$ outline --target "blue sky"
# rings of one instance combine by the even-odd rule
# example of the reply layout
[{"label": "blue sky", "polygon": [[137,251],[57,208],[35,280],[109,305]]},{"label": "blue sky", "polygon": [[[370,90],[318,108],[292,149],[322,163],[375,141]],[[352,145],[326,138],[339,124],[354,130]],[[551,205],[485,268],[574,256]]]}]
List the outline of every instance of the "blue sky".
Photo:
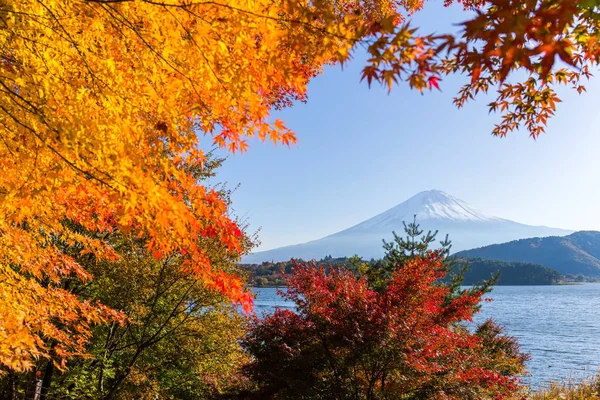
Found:
[{"label": "blue sky", "polygon": [[[233,196],[234,213],[249,221],[251,232],[260,228],[261,250],[312,240],[342,230],[388,209],[421,191],[431,189],[443,190],[486,212],[523,223],[573,229],[600,229],[600,110],[598,106],[600,79],[594,79],[587,84],[588,93],[580,96],[565,89],[555,117],[550,122],[546,133],[534,142],[524,130],[502,139],[491,136],[491,130],[499,115],[488,115],[488,98],[482,97],[458,111],[453,105],[452,98],[464,80],[460,76],[448,78],[441,83],[442,92],[432,92],[422,95],[402,84],[394,88],[389,96],[386,89],[360,82],[361,55],[357,54],[349,66],[328,68],[309,85],[309,100],[277,114],[297,134],[298,144],[290,148],[254,141],[247,153],[230,156],[218,173],[217,180],[232,188],[240,184]],[[449,22],[459,22],[467,18],[458,7],[446,9],[432,2],[413,21],[425,32],[448,30]]]}]

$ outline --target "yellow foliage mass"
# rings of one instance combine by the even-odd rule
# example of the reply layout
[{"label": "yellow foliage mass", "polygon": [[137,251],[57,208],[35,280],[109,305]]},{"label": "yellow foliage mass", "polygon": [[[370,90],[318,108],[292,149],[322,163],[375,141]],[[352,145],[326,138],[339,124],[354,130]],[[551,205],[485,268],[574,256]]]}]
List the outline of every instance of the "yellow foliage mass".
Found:
[{"label": "yellow foliage mass", "polygon": [[[190,169],[202,167],[204,160],[203,148],[216,144],[235,152],[247,149],[249,137],[288,145],[295,142],[295,135],[280,121],[270,120],[270,111],[304,99],[308,82],[325,64],[340,61],[364,32],[367,20],[388,15],[395,5],[387,0],[366,1],[294,2],[265,0],[181,1],[87,0],[0,0],[0,364],[20,371],[30,367],[32,358],[56,356],[63,361],[83,351],[90,324],[124,317],[98,304],[84,303],[66,289],[62,277],[90,278],[89,274],[69,256],[57,249],[56,240],[66,242],[102,261],[117,257],[102,235],[117,229],[146,238],[155,257],[176,253],[186,256],[185,268],[235,301],[249,307],[250,299],[239,279],[213,269],[206,250],[197,245],[199,236],[218,238],[233,254],[240,253],[241,233],[222,198],[193,179]],[[90,237],[73,228],[73,224],[95,234]]]}]

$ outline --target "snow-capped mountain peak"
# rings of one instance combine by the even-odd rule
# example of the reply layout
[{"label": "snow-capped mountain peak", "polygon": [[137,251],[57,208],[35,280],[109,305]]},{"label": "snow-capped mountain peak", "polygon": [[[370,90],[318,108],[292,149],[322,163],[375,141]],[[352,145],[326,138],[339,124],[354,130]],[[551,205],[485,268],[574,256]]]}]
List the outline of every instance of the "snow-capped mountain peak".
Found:
[{"label": "snow-capped mountain peak", "polygon": [[488,214],[474,208],[465,202],[440,190],[429,190],[418,193],[404,202],[384,212],[349,229],[350,230],[363,230],[384,229],[390,227],[396,228],[402,225],[402,221],[412,221],[415,214],[418,221],[439,220],[482,222],[500,221],[501,219]]},{"label": "snow-capped mountain peak", "polygon": [[409,208],[409,202],[411,202],[410,206],[421,204],[421,209],[416,212],[418,219],[445,219],[469,221],[485,221],[498,220],[498,218],[483,212],[472,207],[467,203],[442,191],[436,190],[428,190],[420,193],[414,196],[406,202],[394,208],[405,209]]},{"label": "snow-capped mountain peak", "polygon": [[320,259],[327,255],[335,257],[349,256],[357,254],[367,259],[383,257],[382,239],[391,240],[393,231],[403,235],[403,222],[412,222],[415,215],[422,231],[438,231],[438,239],[443,239],[448,234],[454,251],[458,251],[525,238],[557,235],[561,236],[574,232],[566,230],[539,226],[531,226],[496,217],[471,207],[468,203],[439,190],[429,190],[417,194],[400,204],[384,212],[354,226],[322,238],[305,243],[255,253],[244,257],[244,262],[283,261],[291,258]]}]

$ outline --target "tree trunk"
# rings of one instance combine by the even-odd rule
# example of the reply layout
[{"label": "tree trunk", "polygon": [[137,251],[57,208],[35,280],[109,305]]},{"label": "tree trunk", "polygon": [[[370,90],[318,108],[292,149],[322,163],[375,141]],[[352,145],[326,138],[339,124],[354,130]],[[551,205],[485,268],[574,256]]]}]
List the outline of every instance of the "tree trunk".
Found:
[{"label": "tree trunk", "polygon": [[8,381],[8,385],[6,389],[7,391],[3,393],[0,393],[3,396],[5,393],[8,400],[17,400],[16,382],[15,375],[14,371],[9,369],[8,371],[8,375],[7,379]]},{"label": "tree trunk", "polygon": [[52,379],[55,367],[52,361],[48,361],[47,365],[45,369],[43,379],[42,379],[40,395],[38,399],[41,400],[47,400]]}]

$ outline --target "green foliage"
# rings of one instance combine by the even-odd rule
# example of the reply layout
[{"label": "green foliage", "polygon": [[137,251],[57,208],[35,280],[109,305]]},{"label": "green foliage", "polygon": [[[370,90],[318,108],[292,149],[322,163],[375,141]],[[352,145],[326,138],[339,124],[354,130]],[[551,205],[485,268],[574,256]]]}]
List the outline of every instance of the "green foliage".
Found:
[{"label": "green foliage", "polygon": [[[123,324],[113,323],[93,327],[86,351],[91,357],[71,359],[65,371],[59,371],[45,359],[38,360],[32,373],[0,375],[0,398],[23,396],[43,382],[45,389],[39,399],[187,399],[210,398],[242,385],[238,380],[240,367],[247,359],[239,344],[246,331],[246,319],[223,293],[207,286],[202,278],[190,272],[187,256],[179,254],[158,259],[149,250],[145,239],[115,230],[102,238],[115,249],[118,259],[100,260],[89,254],[82,255],[74,245],[56,237],[56,245],[72,257],[93,275],[93,279],[85,282],[73,277],[62,278],[61,285],[83,301],[98,302],[125,313],[127,319]],[[236,265],[237,255],[228,251],[217,238],[198,237],[198,245],[205,249],[215,270],[228,274],[245,275]],[[190,171],[199,181],[211,177],[222,160],[211,159],[202,169]],[[88,236],[96,235],[69,221],[72,230]],[[246,235],[243,241],[246,251],[250,248],[252,239]],[[225,188],[219,187],[222,198],[229,199],[229,193]]]},{"label": "green foliage", "polygon": [[497,275],[499,276],[496,285],[549,285],[558,283],[564,280],[562,276],[558,271],[537,264],[522,262],[515,262],[481,259],[483,258],[470,258],[468,259],[457,259],[457,268],[466,265],[467,268],[463,276],[464,280],[463,284],[472,285]]},{"label": "green foliage", "polygon": [[[94,326],[87,351],[92,357],[72,359],[64,372],[57,371],[47,360],[39,360],[36,367],[42,377],[49,376],[49,398],[82,399],[187,399],[208,398],[230,390],[236,383],[238,368],[247,358],[237,342],[245,335],[245,319],[223,295],[206,287],[201,280],[181,271],[183,257],[171,257],[157,260],[145,250],[143,240],[115,233],[110,239],[122,258],[116,262],[97,262],[92,258],[79,260],[94,276],[93,280],[85,283],[74,281],[69,283],[70,290],[84,300],[97,300],[126,314],[128,318],[123,326],[116,323]],[[36,378],[30,374],[17,374],[10,383],[7,377],[0,380],[0,390],[17,394],[27,392],[34,384]],[[215,246],[212,251],[214,265],[228,272],[238,271],[234,263]],[[12,384],[14,389],[7,388]]]}]

